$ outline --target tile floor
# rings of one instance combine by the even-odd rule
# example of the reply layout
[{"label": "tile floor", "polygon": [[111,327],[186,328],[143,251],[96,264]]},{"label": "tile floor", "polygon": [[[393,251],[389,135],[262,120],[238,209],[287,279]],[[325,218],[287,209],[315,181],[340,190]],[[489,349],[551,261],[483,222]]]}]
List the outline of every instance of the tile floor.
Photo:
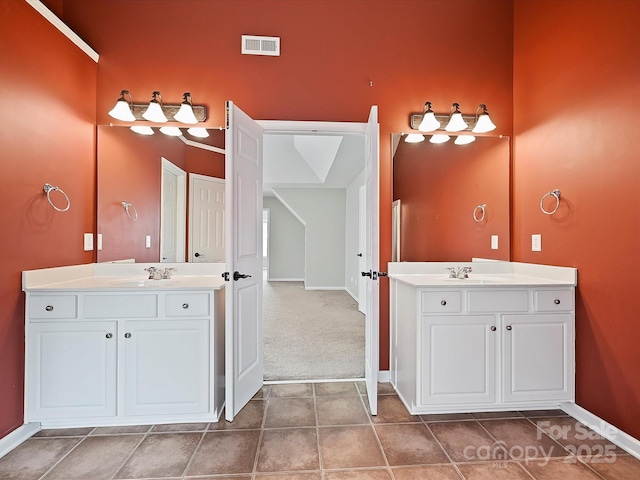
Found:
[{"label": "tile floor", "polygon": [[276,480],[355,480],[360,479],[431,480],[628,480],[640,478],[640,461],[620,450],[560,411],[517,412],[410,416],[389,384],[380,384],[378,416],[368,416],[363,382],[292,384],[266,386],[240,413],[232,423],[107,427],[43,431],[0,459],[0,480],[215,479]]}]

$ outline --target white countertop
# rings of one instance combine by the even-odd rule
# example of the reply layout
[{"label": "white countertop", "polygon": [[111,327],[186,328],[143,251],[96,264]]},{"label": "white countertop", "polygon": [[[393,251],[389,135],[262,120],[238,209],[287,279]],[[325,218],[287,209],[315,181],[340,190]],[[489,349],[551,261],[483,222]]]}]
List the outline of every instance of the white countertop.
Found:
[{"label": "white countertop", "polygon": [[[511,262],[491,262],[475,261],[473,262],[393,262],[388,264],[388,274],[391,279],[417,287],[445,287],[462,288],[466,287],[535,286],[577,286],[577,269],[570,267],[563,267]],[[472,268],[467,279],[449,278],[448,267],[464,267],[465,265]]]},{"label": "white countertop", "polygon": [[173,273],[171,279],[155,280],[149,280],[144,268],[151,265],[128,263],[124,264],[89,264],[28,271],[23,272],[23,291],[102,291],[163,290],[216,290],[224,287],[225,282],[221,275],[224,270],[224,264],[165,264],[155,265],[161,268],[174,268],[177,273]]}]

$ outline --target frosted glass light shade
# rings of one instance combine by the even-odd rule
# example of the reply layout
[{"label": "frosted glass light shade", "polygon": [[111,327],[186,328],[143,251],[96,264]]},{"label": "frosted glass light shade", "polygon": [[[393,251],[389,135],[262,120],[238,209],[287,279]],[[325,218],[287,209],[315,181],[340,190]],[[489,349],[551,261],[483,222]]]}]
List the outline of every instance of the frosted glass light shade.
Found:
[{"label": "frosted glass light shade", "polygon": [[159,123],[164,123],[168,121],[168,120],[163,111],[158,101],[154,100],[151,100],[148,107],[142,115],[144,119],[154,122]]},{"label": "frosted glass light shade", "polygon": [[408,134],[405,138],[405,142],[410,143],[417,143],[422,142],[426,139],[423,135],[414,133],[410,133],[412,134]]},{"label": "frosted glass light shade", "polygon": [[130,129],[134,132],[143,135],[152,135],[155,133],[154,132],[152,128],[148,126],[131,126]]},{"label": "frosted glass light shade", "polygon": [[434,131],[440,128],[440,122],[436,118],[434,112],[428,112],[423,115],[422,120],[418,127],[418,131],[429,132]]},{"label": "frosted glass light shade", "polygon": [[456,132],[465,130],[469,126],[464,120],[460,112],[456,112],[451,115],[449,122],[445,128],[446,131],[451,132]]},{"label": "frosted glass light shade", "polygon": [[181,136],[182,134],[181,130],[177,127],[165,126],[167,127],[162,127],[160,128],[160,132],[166,135],[171,136]]},{"label": "frosted glass light shade", "polygon": [[115,106],[107,113],[112,117],[118,120],[125,121],[136,121],[135,117],[132,112],[129,104],[126,99],[122,98],[117,101]]},{"label": "frosted glass light shade", "polygon": [[470,135],[459,135],[454,142],[454,144],[459,145],[464,145],[469,144],[475,141],[477,137]]},{"label": "frosted glass light shade", "polygon": [[187,130],[189,134],[195,137],[200,138],[205,138],[209,137],[208,130],[207,132],[206,128],[200,127],[192,127]]},{"label": "frosted glass light shade", "polygon": [[471,132],[478,133],[484,133],[489,132],[495,129],[496,125],[492,122],[488,113],[484,113],[479,116],[477,122]]},{"label": "frosted glass light shade", "polygon": [[439,144],[448,142],[450,140],[450,136],[445,134],[435,134],[437,135],[433,135],[430,139],[429,142],[435,144]]},{"label": "frosted glass light shade", "polygon": [[182,103],[178,112],[174,115],[174,119],[180,122],[187,124],[194,124],[199,123],[195,116],[192,108],[190,104],[186,103]]}]

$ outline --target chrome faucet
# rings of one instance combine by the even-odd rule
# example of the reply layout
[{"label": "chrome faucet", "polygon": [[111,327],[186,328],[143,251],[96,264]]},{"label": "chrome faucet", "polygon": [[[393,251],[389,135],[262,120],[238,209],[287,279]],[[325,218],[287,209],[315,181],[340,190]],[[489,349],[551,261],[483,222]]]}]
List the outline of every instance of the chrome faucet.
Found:
[{"label": "chrome faucet", "polygon": [[165,268],[163,272],[161,274],[161,279],[170,279],[171,277],[172,272],[176,269],[173,268]]},{"label": "chrome faucet", "polygon": [[145,269],[144,270],[150,273],[148,279],[153,280],[158,280],[162,278],[160,269],[157,268],[152,266]]},{"label": "chrome faucet", "polygon": [[449,272],[449,278],[462,279],[468,279],[468,273],[472,271],[472,268],[468,266],[464,266],[466,267],[448,267]]}]

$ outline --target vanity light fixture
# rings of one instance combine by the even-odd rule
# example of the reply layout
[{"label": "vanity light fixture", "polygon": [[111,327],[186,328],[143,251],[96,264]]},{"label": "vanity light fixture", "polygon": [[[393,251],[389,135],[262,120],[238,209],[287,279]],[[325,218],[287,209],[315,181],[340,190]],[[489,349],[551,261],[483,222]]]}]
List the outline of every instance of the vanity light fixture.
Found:
[{"label": "vanity light fixture", "polygon": [[205,138],[209,137],[208,131],[203,127],[192,127],[187,130],[187,131],[190,135],[199,138]]},{"label": "vanity light fixture", "polygon": [[188,124],[197,124],[198,122],[193,112],[191,97],[191,95],[188,91],[183,94],[183,101],[178,112],[174,115],[174,119],[180,122]]},{"label": "vanity light fixture", "polygon": [[450,140],[450,136],[445,134],[435,134],[430,138],[429,142],[435,144],[439,144],[448,142]]},{"label": "vanity light fixture", "polygon": [[153,129],[151,127],[147,126],[135,126],[135,125],[130,127],[131,130],[136,133],[143,135],[153,135],[154,133]]},{"label": "vanity light fixture", "polygon": [[[122,121],[135,121],[136,119],[131,109],[133,105],[133,100],[128,90],[122,90],[120,96],[112,110],[107,113],[112,117]],[[128,94],[129,100],[124,97]]]},{"label": "vanity light fixture", "polygon": [[[169,120],[164,113],[162,107],[162,97],[159,91],[153,91],[152,97],[146,110],[141,116],[146,120],[157,123],[165,123]],[[157,100],[159,96],[160,100]]]},{"label": "vanity light fixture", "polygon": [[[486,133],[493,130],[497,127],[491,120],[488,113],[487,108],[485,104],[480,104],[476,112],[476,123],[471,132],[478,133]],[[479,111],[482,110],[482,112]]]},{"label": "vanity light fixture", "polygon": [[410,143],[419,143],[424,141],[425,139],[424,135],[415,133],[409,133],[411,134],[407,134],[405,138],[405,142]]},{"label": "vanity light fixture", "polygon": [[171,136],[181,136],[182,134],[181,130],[177,127],[173,126],[164,126],[160,128],[160,132],[166,135]]},{"label": "vanity light fixture", "polygon": [[453,103],[451,107],[450,118],[448,123],[445,128],[446,131],[451,132],[457,132],[462,131],[468,128],[468,125],[463,118],[461,113],[459,109],[460,105],[457,103]]},{"label": "vanity light fixture", "polygon": [[458,135],[455,140],[453,144],[460,145],[466,145],[471,143],[475,141],[476,137],[472,135]]},{"label": "vanity light fixture", "polygon": [[440,128],[441,123],[436,119],[435,114],[431,108],[433,103],[427,101],[424,105],[423,112],[423,116],[421,121],[418,127],[418,130],[424,132],[429,132],[434,131]]}]

